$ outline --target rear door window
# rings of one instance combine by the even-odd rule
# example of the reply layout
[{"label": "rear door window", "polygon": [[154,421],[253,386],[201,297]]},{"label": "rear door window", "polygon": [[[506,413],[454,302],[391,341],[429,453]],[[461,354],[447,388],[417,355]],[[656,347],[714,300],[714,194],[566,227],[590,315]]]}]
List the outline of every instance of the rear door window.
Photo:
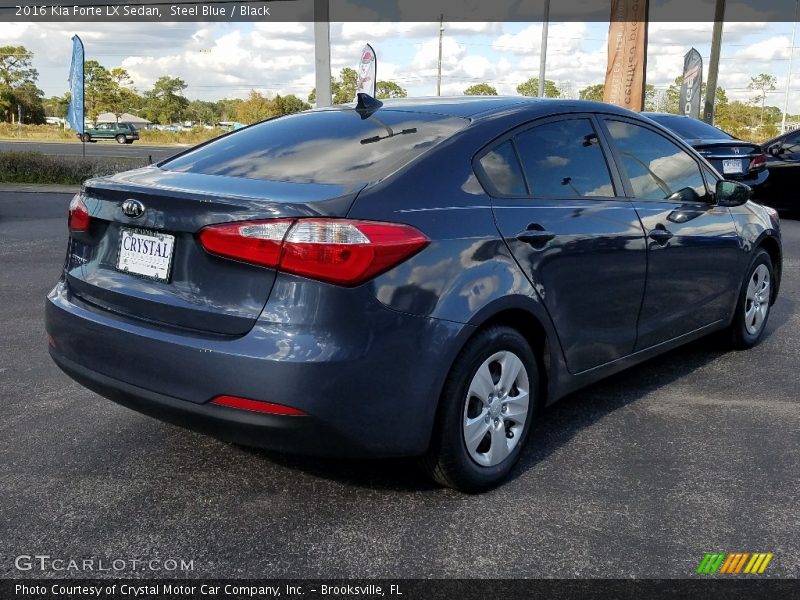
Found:
[{"label": "rear door window", "polygon": [[312,112],[286,116],[263,122],[223,137],[186,154],[167,161],[159,166],[166,170],[254,179],[312,183],[347,184],[374,181],[384,178],[468,125],[466,119],[435,114],[380,110],[365,118],[353,109]]},{"label": "rear door window", "polygon": [[615,192],[607,163],[596,133],[590,119],[578,118],[555,121],[536,126],[519,134],[515,139],[531,195],[538,198],[614,196]]}]

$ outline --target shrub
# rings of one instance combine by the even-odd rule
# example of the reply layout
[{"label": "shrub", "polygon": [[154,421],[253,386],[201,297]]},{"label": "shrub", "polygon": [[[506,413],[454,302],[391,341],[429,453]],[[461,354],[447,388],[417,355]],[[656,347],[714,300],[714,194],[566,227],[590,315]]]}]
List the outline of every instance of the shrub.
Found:
[{"label": "shrub", "polygon": [[62,184],[80,184],[93,177],[104,176],[145,166],[150,162],[145,158],[91,157],[52,156],[36,152],[0,152],[0,182],[13,183]]}]

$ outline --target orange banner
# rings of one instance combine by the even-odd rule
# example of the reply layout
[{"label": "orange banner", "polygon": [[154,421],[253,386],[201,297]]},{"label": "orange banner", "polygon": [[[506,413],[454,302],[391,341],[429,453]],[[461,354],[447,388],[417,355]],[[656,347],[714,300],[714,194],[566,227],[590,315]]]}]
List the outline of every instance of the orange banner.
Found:
[{"label": "orange banner", "polygon": [[609,27],[608,50],[608,61],[604,92],[604,101],[637,111],[644,110],[644,93],[647,50],[647,0],[612,0],[611,18]]}]

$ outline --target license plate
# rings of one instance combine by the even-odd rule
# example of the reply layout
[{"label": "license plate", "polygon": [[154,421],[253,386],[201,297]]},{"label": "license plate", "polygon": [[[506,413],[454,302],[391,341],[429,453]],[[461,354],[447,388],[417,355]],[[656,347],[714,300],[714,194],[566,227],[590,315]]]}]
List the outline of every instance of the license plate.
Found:
[{"label": "license plate", "polygon": [[120,242],[118,258],[116,268],[121,271],[161,281],[169,281],[175,237],[171,235],[147,230],[123,228],[120,231]]},{"label": "license plate", "polygon": [[742,159],[729,159],[727,160],[723,160],[723,174],[740,174],[743,172]]}]

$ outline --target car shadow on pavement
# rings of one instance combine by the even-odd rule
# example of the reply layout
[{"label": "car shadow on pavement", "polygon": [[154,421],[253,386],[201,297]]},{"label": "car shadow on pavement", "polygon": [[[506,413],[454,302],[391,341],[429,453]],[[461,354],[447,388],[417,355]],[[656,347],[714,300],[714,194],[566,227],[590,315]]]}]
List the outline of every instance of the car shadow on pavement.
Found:
[{"label": "car shadow on pavement", "polygon": [[[574,393],[542,411],[532,432],[532,436],[511,476],[511,480],[518,478],[570,441],[575,435],[599,421],[611,413],[636,401],[687,376],[729,352],[719,335],[711,335],[652,359]],[[378,459],[374,460],[330,459],[286,455],[257,449],[241,448],[241,451],[260,455],[280,465],[313,476],[346,484],[373,489],[411,492],[416,491],[436,491],[441,489],[425,477],[413,459]],[[784,297],[770,318],[763,342],[767,341],[787,320],[794,311],[794,303]]]}]

